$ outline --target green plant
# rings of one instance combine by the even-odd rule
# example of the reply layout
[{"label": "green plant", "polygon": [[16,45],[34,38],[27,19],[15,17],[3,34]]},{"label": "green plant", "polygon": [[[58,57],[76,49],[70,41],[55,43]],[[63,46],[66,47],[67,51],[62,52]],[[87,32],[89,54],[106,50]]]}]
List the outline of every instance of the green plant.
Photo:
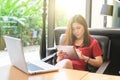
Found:
[{"label": "green plant", "polygon": [[19,0],[0,0],[0,7],[1,5],[0,10],[0,15],[3,16],[7,16],[5,15],[9,16],[13,16],[20,17],[32,15],[39,14],[41,14],[40,9],[41,11],[42,5],[42,0],[34,0],[36,1],[30,0],[23,1]]},{"label": "green plant", "polygon": [[[23,0],[25,1],[17,0],[0,0],[0,17],[1,15],[2,19],[0,19],[0,37],[1,39],[2,35],[10,33],[8,32],[12,33],[11,36],[19,37],[23,40],[23,44],[26,45],[26,43],[31,42],[32,33],[37,30],[39,31],[37,32],[41,32],[42,22],[42,5],[43,7],[42,2],[44,0],[25,0],[27,1]],[[8,20],[12,22],[13,21],[17,22],[16,24],[12,23],[7,23],[8,26],[7,27],[3,26],[5,25],[4,23],[5,17],[10,17],[14,19],[10,19]],[[38,36],[36,40],[40,40],[40,37],[38,33]],[[18,27],[15,27],[16,26]]]},{"label": "green plant", "polygon": [[[40,42],[41,35],[40,37],[41,28],[40,27],[42,23],[39,22],[40,18],[37,18],[37,16],[30,16],[28,17],[24,17],[25,21],[24,19],[25,26],[24,24],[23,28],[22,32],[23,30],[22,34],[22,38],[25,39],[23,41],[25,42],[22,42],[26,45],[31,44],[35,44]],[[31,41],[35,38],[35,42]],[[34,36],[34,32],[37,31],[37,32]],[[33,37],[36,35],[37,35],[37,37]]]}]

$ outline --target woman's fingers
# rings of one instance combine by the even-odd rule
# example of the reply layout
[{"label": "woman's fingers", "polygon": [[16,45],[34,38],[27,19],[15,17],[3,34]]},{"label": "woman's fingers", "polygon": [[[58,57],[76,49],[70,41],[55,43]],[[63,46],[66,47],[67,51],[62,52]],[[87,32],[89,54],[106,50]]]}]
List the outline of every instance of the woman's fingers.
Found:
[{"label": "woman's fingers", "polygon": [[57,56],[63,55],[62,54],[63,51],[62,50],[57,52]]},{"label": "woman's fingers", "polygon": [[81,60],[82,56],[82,52],[78,49],[75,49],[77,54],[78,54],[78,55]]},{"label": "woman's fingers", "polygon": [[66,52],[63,52],[62,50],[58,52],[57,51],[57,56],[62,59],[65,58],[69,57],[68,56]]},{"label": "woman's fingers", "polygon": [[79,49],[75,49],[78,55],[79,53],[81,56],[81,51]]},{"label": "woman's fingers", "polygon": [[67,53],[65,51],[64,53],[61,49],[61,51],[57,52],[57,56],[62,57]]}]

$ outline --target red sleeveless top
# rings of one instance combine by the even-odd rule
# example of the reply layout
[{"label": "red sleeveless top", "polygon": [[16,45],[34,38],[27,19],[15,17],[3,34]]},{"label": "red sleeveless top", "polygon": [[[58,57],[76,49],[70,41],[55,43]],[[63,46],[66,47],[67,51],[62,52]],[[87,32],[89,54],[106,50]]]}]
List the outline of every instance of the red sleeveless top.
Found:
[{"label": "red sleeveless top", "polygon": [[[91,43],[89,47],[80,47],[76,48],[78,49],[83,52],[81,53],[84,54],[84,55],[89,57],[94,58],[97,56],[101,56],[102,54],[102,49],[101,49],[99,44],[97,40],[95,38],[91,37],[90,39]],[[85,61],[80,59],[81,60],[71,60],[73,65],[73,69],[80,70],[86,70],[86,66],[87,64]]]}]

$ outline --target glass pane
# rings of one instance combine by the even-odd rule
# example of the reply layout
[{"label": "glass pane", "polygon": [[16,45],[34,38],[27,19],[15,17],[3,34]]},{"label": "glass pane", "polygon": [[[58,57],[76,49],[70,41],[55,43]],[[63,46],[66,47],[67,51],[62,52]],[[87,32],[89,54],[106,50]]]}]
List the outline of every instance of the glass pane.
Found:
[{"label": "glass pane", "polygon": [[[5,43],[3,37],[5,35],[7,35],[15,37],[22,39],[22,43],[24,48],[27,49],[25,52],[30,51],[31,51],[31,52],[36,50],[36,49],[39,49],[40,45],[41,36],[42,22],[43,4],[43,0],[11,0],[13,1],[5,0],[1,0],[0,3],[1,3],[0,8],[0,54],[4,52],[1,51],[7,52]],[[38,51],[40,50],[37,50]]]},{"label": "glass pane", "polygon": [[86,0],[56,0],[56,10],[55,14],[56,12],[55,16],[56,20],[55,18],[55,26],[58,26],[56,27],[61,26],[66,26],[67,20],[72,16],[76,14],[80,14],[84,16],[84,18],[86,13],[85,12],[86,8],[85,4],[86,6]]},{"label": "glass pane", "polygon": [[93,0],[92,5],[92,10],[91,23],[91,28],[103,28],[103,23],[104,21],[103,22],[104,16],[100,14],[102,6],[103,3],[104,5],[104,0]]},{"label": "glass pane", "polygon": [[[94,28],[104,28],[106,24],[107,29],[108,28],[112,26],[112,16],[106,15],[102,15],[101,13],[102,5],[104,4],[104,0],[93,0],[92,3],[92,12],[91,23],[91,27]],[[107,0],[107,4],[110,5],[112,5],[113,4],[113,0]],[[104,16],[106,16],[106,21],[104,17]]]},{"label": "glass pane", "polygon": [[[112,16],[107,16],[107,27],[110,28],[112,27]],[[107,0],[107,4],[112,5],[113,5],[113,0]]]}]

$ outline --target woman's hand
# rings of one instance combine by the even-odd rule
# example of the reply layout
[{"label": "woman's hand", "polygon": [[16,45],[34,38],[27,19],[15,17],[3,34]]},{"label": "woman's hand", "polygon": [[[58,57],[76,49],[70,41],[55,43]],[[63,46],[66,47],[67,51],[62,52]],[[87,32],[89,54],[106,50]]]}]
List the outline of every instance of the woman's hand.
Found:
[{"label": "woman's hand", "polygon": [[84,60],[86,62],[87,61],[89,57],[86,56],[81,53],[83,52],[78,49],[75,49],[77,54],[78,55],[80,59]]},{"label": "woman's hand", "polygon": [[82,54],[82,51],[78,50],[80,49],[75,49],[77,54],[78,54],[79,58],[92,65],[98,67],[103,63],[102,56],[98,56],[94,58],[94,59],[89,57]]},{"label": "woman's hand", "polygon": [[61,50],[62,51],[58,51],[57,54],[57,62],[58,62],[63,59],[68,58],[68,56],[66,52],[64,52]]}]

